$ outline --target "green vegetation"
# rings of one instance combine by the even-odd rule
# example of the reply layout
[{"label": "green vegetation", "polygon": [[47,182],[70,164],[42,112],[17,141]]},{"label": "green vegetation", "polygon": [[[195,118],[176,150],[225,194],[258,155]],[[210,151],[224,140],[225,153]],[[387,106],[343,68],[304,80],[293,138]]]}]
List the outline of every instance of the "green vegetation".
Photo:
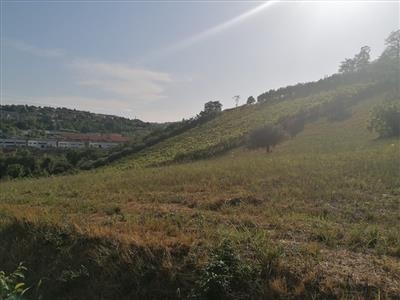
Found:
[{"label": "green vegetation", "polygon": [[25,283],[20,281],[22,281],[25,279],[24,273],[28,270],[20,263],[15,271],[7,275],[4,271],[0,271],[0,299],[9,300],[14,300],[23,299],[23,295],[30,289],[25,287]]},{"label": "green vegetation", "polygon": [[282,130],[278,127],[270,126],[267,125],[256,129],[250,132],[248,140],[248,147],[252,149],[261,148],[265,148],[269,153],[272,147],[276,146],[278,143],[282,142],[284,138],[284,134]]},{"label": "green vegetation", "polygon": [[0,130],[2,137],[21,136],[25,130],[30,132],[26,134],[30,137],[41,137],[46,136],[46,131],[57,131],[61,130],[68,131],[86,133],[90,132],[103,133],[118,133],[130,136],[141,137],[149,133],[162,125],[151,123],[147,123],[137,119],[133,120],[126,118],[108,115],[104,115],[64,108],[40,107],[24,105],[1,105],[0,108],[1,117]]},{"label": "green vegetation", "polygon": [[372,112],[369,127],[372,130],[377,132],[380,137],[400,137],[400,105],[399,101],[395,101],[397,102],[388,103],[381,105],[375,107]]},{"label": "green vegetation", "polygon": [[32,148],[18,148],[14,149],[4,149],[0,150],[0,179],[27,177],[34,177],[54,175],[60,174],[73,173],[81,169],[85,169],[90,162],[101,158],[102,157],[118,153],[118,149],[110,149],[107,153],[98,149],[69,149],[71,150],[54,149],[44,150]]}]

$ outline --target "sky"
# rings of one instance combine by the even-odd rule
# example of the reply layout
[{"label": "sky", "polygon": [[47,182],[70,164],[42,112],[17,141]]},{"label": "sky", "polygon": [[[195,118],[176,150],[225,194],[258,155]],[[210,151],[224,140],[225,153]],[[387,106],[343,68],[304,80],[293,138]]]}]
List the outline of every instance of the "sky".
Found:
[{"label": "sky", "polygon": [[194,116],[202,110],[205,102],[219,100],[225,109],[235,106],[233,96],[240,95],[242,104],[251,94],[255,97],[267,90],[301,82],[316,80],[336,72],[343,58],[354,56],[364,44],[371,47],[372,58],[377,58],[384,48],[384,40],[390,32],[400,28],[400,1],[312,1],[151,1],[67,1],[1,0],[1,104],[24,104],[44,106],[58,106],[141,119],[154,122],[176,121]]}]

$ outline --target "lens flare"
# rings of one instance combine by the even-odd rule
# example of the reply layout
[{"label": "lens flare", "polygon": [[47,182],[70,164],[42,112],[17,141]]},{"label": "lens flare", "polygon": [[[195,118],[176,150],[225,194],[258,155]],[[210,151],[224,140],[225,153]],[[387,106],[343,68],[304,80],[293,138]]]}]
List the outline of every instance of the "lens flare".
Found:
[{"label": "lens flare", "polygon": [[167,55],[186,48],[195,44],[212,36],[219,34],[244,21],[248,19],[266,9],[279,1],[280,0],[269,0],[248,11],[244,12],[244,13],[224,22],[206,30],[196,34],[188,38],[174,44],[166,47],[147,57],[142,61],[156,58]]}]

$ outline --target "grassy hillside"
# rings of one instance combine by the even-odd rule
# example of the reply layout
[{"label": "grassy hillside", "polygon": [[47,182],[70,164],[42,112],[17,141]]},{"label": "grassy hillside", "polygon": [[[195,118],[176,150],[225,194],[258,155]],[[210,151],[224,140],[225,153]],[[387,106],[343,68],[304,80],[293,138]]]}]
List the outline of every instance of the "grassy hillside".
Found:
[{"label": "grassy hillside", "polygon": [[332,103],[340,103],[346,109],[347,109],[362,99],[361,95],[367,90],[374,88],[378,84],[371,83],[367,84],[356,84],[337,88],[330,91],[313,94],[307,97],[281,100],[270,103],[259,103],[225,111],[214,119],[167,140],[145,149],[134,155],[126,158],[121,164],[125,167],[155,165],[173,161],[177,158],[183,158],[194,153],[204,152],[206,157],[208,148],[210,151],[210,156],[212,156],[214,148],[228,149],[232,146],[240,145],[246,134],[251,130],[265,124],[279,124],[279,120],[285,117],[292,116],[302,112],[310,114],[310,119],[325,116],[330,113],[329,106]]},{"label": "grassy hillside", "polygon": [[[33,298],[40,294],[46,299],[106,299],[153,298],[172,299],[190,297],[204,299],[213,295],[217,298],[243,299],[251,295],[255,298],[368,298],[397,298],[400,293],[400,215],[398,210],[400,203],[400,141],[395,139],[379,140],[365,129],[370,109],[385,98],[384,92],[370,97],[352,97],[368,86],[355,85],[308,97],[267,104],[259,104],[225,112],[213,120],[125,159],[116,167],[104,168],[71,176],[1,182],[0,205],[0,266],[9,272],[22,260],[27,265],[27,283],[34,285],[42,278],[42,287],[26,294]],[[250,151],[240,147],[213,159],[157,167],[137,168],[172,161],[177,155],[204,149],[228,140],[238,138],[251,129],[265,123],[276,123],[279,118],[318,106],[319,119],[307,124],[303,132],[280,145],[270,154],[260,151]],[[343,98],[351,100],[352,117],[342,121],[329,121],[322,112],[324,103]]]}]

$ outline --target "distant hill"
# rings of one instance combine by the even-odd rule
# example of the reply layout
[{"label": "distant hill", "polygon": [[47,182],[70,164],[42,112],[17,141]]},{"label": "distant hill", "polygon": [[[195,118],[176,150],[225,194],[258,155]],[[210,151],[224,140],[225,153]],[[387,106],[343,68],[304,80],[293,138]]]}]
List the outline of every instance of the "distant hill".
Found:
[{"label": "distant hill", "polygon": [[72,109],[34,106],[24,105],[0,105],[0,112],[1,119],[0,128],[3,137],[12,136],[18,136],[28,132],[31,136],[40,136],[45,135],[45,131],[66,131],[84,133],[117,133],[129,136],[138,137],[146,135],[155,129],[163,126],[155,123],[144,122],[138,119],[131,119],[110,115],[99,114]]}]

